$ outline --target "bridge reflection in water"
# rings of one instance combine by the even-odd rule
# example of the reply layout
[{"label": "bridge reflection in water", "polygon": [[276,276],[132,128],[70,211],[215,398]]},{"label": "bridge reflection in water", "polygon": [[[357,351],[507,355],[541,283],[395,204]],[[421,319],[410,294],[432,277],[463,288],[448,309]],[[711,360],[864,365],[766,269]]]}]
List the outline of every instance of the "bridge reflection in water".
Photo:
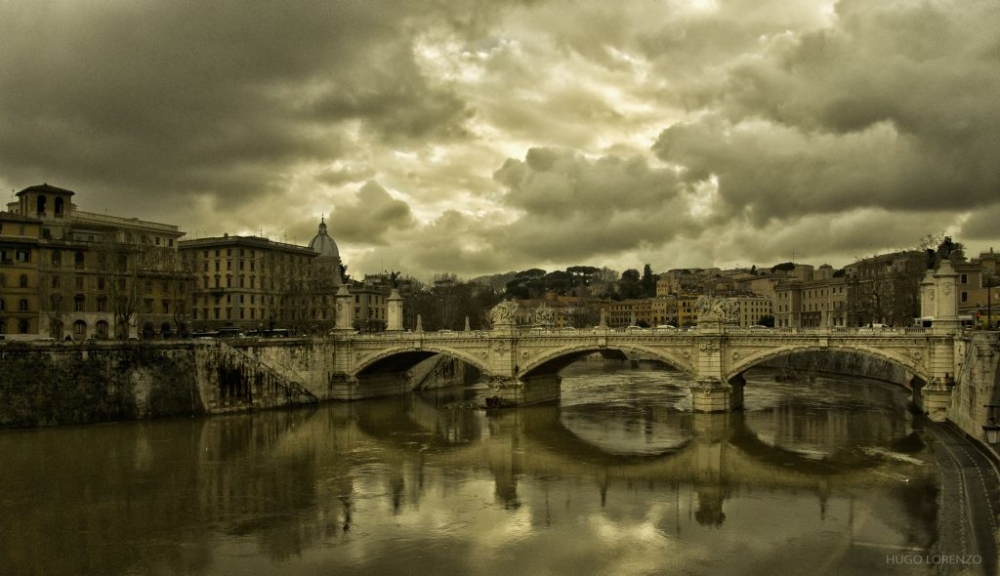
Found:
[{"label": "bridge reflection in water", "polygon": [[821,573],[912,573],[913,566],[886,566],[886,555],[906,551],[956,553],[935,550],[939,517],[936,498],[939,475],[918,424],[905,409],[908,398],[902,390],[871,383],[819,380],[813,385],[777,384],[769,374],[751,375],[746,412],[701,414],[684,411],[686,383],[677,373],[641,369],[609,372],[583,364],[564,371],[560,404],[488,412],[460,407],[490,392],[486,389],[455,389],[434,397],[402,397],[208,420],[163,422],[0,435],[2,531],[0,554],[11,573],[87,573],[292,574],[338,569],[368,573],[632,573],[636,572],[743,573],[774,566]]}]

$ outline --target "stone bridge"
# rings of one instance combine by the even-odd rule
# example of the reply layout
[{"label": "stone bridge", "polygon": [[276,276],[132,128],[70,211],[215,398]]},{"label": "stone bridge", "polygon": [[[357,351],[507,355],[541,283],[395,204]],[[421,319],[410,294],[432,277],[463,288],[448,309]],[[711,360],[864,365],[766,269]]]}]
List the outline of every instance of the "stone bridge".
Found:
[{"label": "stone bridge", "polygon": [[607,357],[656,359],[692,377],[692,405],[696,412],[719,412],[741,408],[743,401],[744,371],[777,357],[803,351],[854,352],[881,358],[901,367],[908,373],[916,404],[933,417],[942,417],[948,406],[955,373],[955,327],[927,329],[784,329],[752,330],[730,327],[719,321],[705,321],[693,330],[632,329],[615,330],[602,326],[591,330],[520,328],[504,323],[489,331],[437,332],[388,332],[377,335],[343,334],[336,336],[335,370],[362,383],[401,374],[422,360],[438,353],[451,356],[479,369],[488,378],[498,397],[510,404],[536,403],[558,397],[558,371],[576,360],[598,352]]}]

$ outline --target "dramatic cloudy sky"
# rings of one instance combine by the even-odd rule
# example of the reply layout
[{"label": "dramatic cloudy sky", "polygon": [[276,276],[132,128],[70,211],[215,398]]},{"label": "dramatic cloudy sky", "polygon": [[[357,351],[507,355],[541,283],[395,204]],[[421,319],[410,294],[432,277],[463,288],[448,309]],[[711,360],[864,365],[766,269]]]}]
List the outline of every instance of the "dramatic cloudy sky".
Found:
[{"label": "dramatic cloudy sky", "polygon": [[947,232],[976,252],[1000,245],[1000,6],[996,0],[592,0],[426,0],[279,0],[197,1],[0,0],[0,184],[7,192],[43,182],[76,190],[79,209],[179,224],[189,238],[249,232],[304,245],[324,215],[352,274],[394,269],[423,278],[449,271],[467,277],[516,269],[586,264],[613,268],[766,265],[788,260],[840,266],[857,257],[915,245],[924,235]]}]

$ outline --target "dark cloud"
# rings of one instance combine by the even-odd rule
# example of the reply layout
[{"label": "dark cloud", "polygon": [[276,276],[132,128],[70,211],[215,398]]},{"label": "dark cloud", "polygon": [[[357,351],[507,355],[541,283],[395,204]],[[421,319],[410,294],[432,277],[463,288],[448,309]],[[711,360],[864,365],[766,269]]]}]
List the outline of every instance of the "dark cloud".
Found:
[{"label": "dark cloud", "polygon": [[999,24],[997,7],[973,2],[981,22],[964,10],[944,12],[929,4],[846,2],[839,3],[834,27],[776,40],[756,58],[735,61],[710,87],[699,85],[695,91],[705,110],[698,119],[664,129],[653,149],[662,160],[686,167],[685,180],[694,183],[715,175],[727,214],[751,214],[754,225],[762,226],[774,218],[834,213],[867,207],[904,212],[969,210],[993,201],[1000,186],[1000,174],[994,159],[1000,140],[1000,102],[994,97],[1000,82],[997,55],[988,51],[985,31]]},{"label": "dark cloud", "polygon": [[375,182],[368,182],[358,190],[353,202],[348,204],[338,204],[329,218],[330,234],[340,240],[356,244],[385,244],[385,233],[391,230],[407,230],[415,226],[410,207],[406,202],[394,199],[382,186]]},{"label": "dark cloud", "polygon": [[304,243],[314,234],[321,214],[330,212],[330,228],[355,274],[388,265],[413,274],[451,271],[473,275],[520,268],[587,263],[621,269],[651,262],[654,268],[786,260],[794,247],[798,259],[824,258],[841,265],[853,257],[905,246],[941,229],[985,244],[996,239],[1000,136],[1000,7],[994,0],[969,0],[958,6],[914,0],[891,2],[804,0],[629,1],[612,6],[600,0],[434,0],[414,4],[389,0],[323,0],[118,3],[100,0],[0,3],[0,186],[15,190],[44,181],[76,190],[80,208],[176,223],[192,235],[251,232]]},{"label": "dark cloud", "polygon": [[99,187],[122,202],[139,190],[181,198],[213,193],[233,203],[280,188],[288,168],[308,162],[330,160],[344,155],[344,123],[356,120],[380,139],[393,141],[459,136],[468,113],[458,98],[430,85],[414,66],[405,8],[390,2],[291,2],[145,3],[126,6],[89,2],[44,5],[6,4],[0,28],[5,40],[0,59],[0,112],[6,120],[0,147],[0,167],[13,179],[29,182],[58,175],[68,187]]},{"label": "dark cloud", "polygon": [[673,170],[651,168],[643,158],[600,157],[592,160],[570,150],[543,148],[534,148],[528,151],[524,161],[509,159],[493,176],[508,189],[504,203],[521,214],[513,223],[498,227],[497,236],[504,239],[501,249],[551,261],[573,261],[592,256],[603,256],[644,246],[660,244],[692,226],[688,211],[689,195],[681,191]]}]

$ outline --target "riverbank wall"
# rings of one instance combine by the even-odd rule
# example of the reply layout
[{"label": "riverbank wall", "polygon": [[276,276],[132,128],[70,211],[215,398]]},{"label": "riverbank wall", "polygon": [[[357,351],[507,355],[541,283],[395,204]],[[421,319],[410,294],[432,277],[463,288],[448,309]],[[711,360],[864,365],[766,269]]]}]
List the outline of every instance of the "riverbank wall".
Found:
[{"label": "riverbank wall", "polygon": [[0,429],[82,424],[162,417],[197,416],[296,406],[330,400],[352,400],[403,393],[422,388],[466,382],[469,375],[461,362],[439,356],[428,359],[405,373],[366,378],[363,384],[335,371],[335,344],[327,339],[304,339],[221,340],[40,342],[6,342],[0,345]]},{"label": "riverbank wall", "polygon": [[[952,390],[951,404],[947,413],[947,418],[954,423],[966,434],[986,444],[983,427],[990,421],[989,405],[1000,405],[1000,332],[973,332],[956,340],[955,354],[956,370],[955,384]],[[995,415],[1000,420],[1000,407]]]}]

